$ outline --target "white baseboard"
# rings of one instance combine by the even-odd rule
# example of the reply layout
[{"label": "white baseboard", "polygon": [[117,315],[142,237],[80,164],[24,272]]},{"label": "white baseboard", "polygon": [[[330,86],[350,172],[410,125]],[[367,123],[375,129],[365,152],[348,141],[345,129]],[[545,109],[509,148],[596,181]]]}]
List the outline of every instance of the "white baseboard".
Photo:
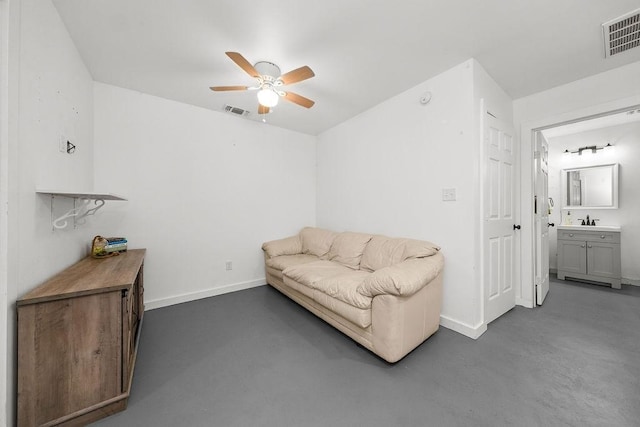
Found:
[{"label": "white baseboard", "polygon": [[145,309],[146,311],[173,305],[201,299],[223,294],[234,292],[260,286],[267,284],[265,278],[261,278],[250,281],[226,285],[201,291],[183,294],[170,297],[147,301],[145,301]]},{"label": "white baseboard", "polygon": [[450,318],[446,316],[440,315],[440,325],[448,329],[450,329],[473,339],[476,339],[482,335],[487,329],[487,325],[484,323],[478,324],[480,325],[474,327]]}]

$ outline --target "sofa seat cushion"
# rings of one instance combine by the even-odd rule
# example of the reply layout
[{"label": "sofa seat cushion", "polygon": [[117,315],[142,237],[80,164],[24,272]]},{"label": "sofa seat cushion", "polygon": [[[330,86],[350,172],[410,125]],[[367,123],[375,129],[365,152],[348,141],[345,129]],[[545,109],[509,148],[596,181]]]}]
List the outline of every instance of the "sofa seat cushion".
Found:
[{"label": "sofa seat cushion", "polygon": [[359,308],[352,305],[348,304],[321,291],[314,289],[312,298],[316,302],[324,307],[356,325],[364,329],[370,326],[372,321],[372,312],[371,308]]},{"label": "sofa seat cushion", "polygon": [[[337,276],[326,278],[318,281],[313,284],[313,289],[332,297],[352,306],[363,309],[367,309],[371,308],[371,304],[372,298],[368,296],[363,295],[357,291],[358,287],[373,273],[362,271],[351,271],[351,272]],[[322,304],[321,300],[317,302]]]},{"label": "sofa seat cushion", "polygon": [[302,285],[312,288],[314,283],[320,280],[348,273],[354,271],[349,268],[337,263],[326,260],[320,260],[318,261],[296,265],[286,268],[283,272],[283,278],[288,278]]},{"label": "sofa seat cushion", "polygon": [[276,270],[282,271],[289,267],[308,263],[318,261],[318,257],[314,255],[302,254],[298,254],[296,255],[283,255],[274,257],[266,260],[266,266]]},{"label": "sofa seat cushion", "polygon": [[311,299],[313,299],[313,288],[297,282],[289,277],[283,274],[283,278],[282,278],[284,285],[302,294]]}]

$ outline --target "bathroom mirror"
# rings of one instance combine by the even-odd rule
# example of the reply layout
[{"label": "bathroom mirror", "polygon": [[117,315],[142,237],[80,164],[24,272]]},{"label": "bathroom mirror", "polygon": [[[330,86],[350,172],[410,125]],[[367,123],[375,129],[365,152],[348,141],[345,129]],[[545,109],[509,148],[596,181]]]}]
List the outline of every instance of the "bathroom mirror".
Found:
[{"label": "bathroom mirror", "polygon": [[618,164],[610,164],[606,165],[601,165],[568,169],[562,170],[562,195],[563,207],[572,209],[601,208],[609,208],[613,209],[618,207]]}]

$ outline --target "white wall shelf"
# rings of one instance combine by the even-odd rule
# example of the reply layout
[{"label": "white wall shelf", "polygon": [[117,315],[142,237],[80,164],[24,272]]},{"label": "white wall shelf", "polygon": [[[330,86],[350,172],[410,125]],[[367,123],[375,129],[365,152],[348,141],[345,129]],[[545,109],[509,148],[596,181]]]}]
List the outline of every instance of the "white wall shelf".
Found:
[{"label": "white wall shelf", "polygon": [[[121,196],[111,193],[83,192],[71,192],[51,190],[36,189],[36,194],[41,194],[50,195],[51,205],[51,219],[53,230],[66,228],[68,225],[68,219],[73,218],[74,229],[78,224],[82,224],[87,216],[93,215],[105,204],[105,200],[116,201],[126,201],[127,199]],[[54,201],[56,197],[72,198],[74,201],[74,207],[62,216],[55,218],[54,211]]]}]

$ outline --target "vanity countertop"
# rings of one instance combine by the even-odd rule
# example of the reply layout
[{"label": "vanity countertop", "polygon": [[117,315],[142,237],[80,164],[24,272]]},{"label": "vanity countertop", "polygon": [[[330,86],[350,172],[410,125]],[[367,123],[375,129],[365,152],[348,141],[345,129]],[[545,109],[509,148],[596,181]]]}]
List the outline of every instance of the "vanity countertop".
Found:
[{"label": "vanity countertop", "polygon": [[560,230],[569,230],[576,231],[580,230],[589,231],[599,231],[620,232],[622,227],[617,226],[613,226],[599,225],[595,226],[579,225],[559,225],[557,228]]}]

